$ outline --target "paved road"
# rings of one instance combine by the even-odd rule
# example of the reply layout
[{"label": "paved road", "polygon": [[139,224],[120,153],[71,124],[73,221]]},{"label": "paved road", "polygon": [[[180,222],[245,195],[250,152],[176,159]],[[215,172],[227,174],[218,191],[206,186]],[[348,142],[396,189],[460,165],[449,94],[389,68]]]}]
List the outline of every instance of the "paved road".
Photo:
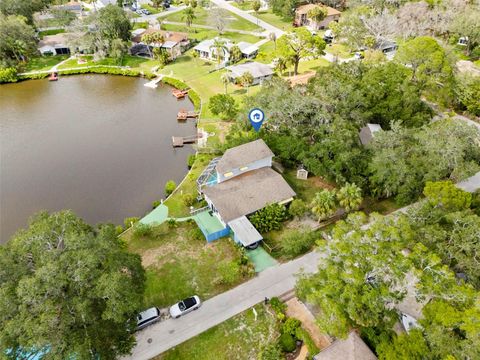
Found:
[{"label": "paved road", "polygon": [[223,8],[251,22],[265,29],[265,36],[267,36],[272,32],[276,34],[277,38],[284,34],[284,31],[254,16],[245,11],[242,10],[230,4],[224,0],[212,0],[210,1],[219,7]]},{"label": "paved road", "polygon": [[[256,37],[262,36],[262,33],[250,31],[234,29],[230,28],[225,28],[224,31],[227,32],[231,32],[249,35],[258,36]],[[215,30],[217,29],[214,26],[197,24],[191,24],[192,29],[193,28],[197,28]],[[162,20],[162,24],[168,24],[185,26],[185,22],[175,22],[166,20]]]},{"label": "paved road", "polygon": [[178,319],[170,319],[151,326],[138,333],[137,338],[137,345],[134,349],[132,355],[124,359],[147,360],[215,326],[263,301],[265,297],[279,296],[293,289],[296,281],[296,274],[303,269],[306,273],[316,271],[321,254],[316,252],[311,252],[300,258],[268,269],[262,272],[255,278],[231,290],[207,300],[200,309]]},{"label": "paved road", "polygon": [[141,15],[140,17],[132,18],[131,21],[134,22],[152,22],[156,23],[158,17],[162,17],[165,16],[181,11],[186,8],[186,4],[178,7],[172,6],[169,9],[159,13],[155,14],[145,15]]}]

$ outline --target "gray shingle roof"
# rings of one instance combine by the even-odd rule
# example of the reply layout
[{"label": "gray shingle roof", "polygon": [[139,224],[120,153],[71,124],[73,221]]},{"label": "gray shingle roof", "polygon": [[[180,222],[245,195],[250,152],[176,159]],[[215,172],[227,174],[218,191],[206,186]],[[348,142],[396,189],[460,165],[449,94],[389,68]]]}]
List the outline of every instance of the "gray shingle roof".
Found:
[{"label": "gray shingle roof", "polygon": [[226,150],[220,161],[216,165],[217,172],[223,174],[235,169],[240,168],[258,160],[274,156],[273,152],[269,148],[262,139],[261,139]]},{"label": "gray shingle roof", "polygon": [[314,360],[374,360],[378,358],[374,354],[355,331],[351,331],[346,339],[341,339],[337,340],[314,357]]},{"label": "gray shingle roof", "polygon": [[288,200],[296,195],[293,190],[283,178],[282,176],[269,167],[266,167],[250,171],[210,187],[204,187],[201,191],[211,200],[221,216],[223,221],[227,223],[242,216],[250,214],[272,203],[277,203]]},{"label": "gray shingle roof", "polygon": [[250,72],[254,78],[261,78],[261,77],[273,75],[273,71],[271,67],[265,64],[260,63],[256,62],[247,62],[247,63],[236,65],[225,67],[231,73],[233,77],[237,77],[242,76],[245,72]]}]

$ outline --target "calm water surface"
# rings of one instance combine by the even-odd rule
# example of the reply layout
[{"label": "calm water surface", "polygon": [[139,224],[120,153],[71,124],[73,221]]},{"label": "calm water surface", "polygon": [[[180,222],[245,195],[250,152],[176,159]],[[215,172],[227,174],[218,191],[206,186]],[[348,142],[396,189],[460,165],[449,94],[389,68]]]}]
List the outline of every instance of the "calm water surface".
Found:
[{"label": "calm water surface", "polygon": [[188,155],[194,153],[192,146],[173,150],[171,143],[171,135],[193,135],[196,130],[193,122],[177,123],[176,114],[180,108],[194,109],[189,100],[177,101],[171,94],[170,88],[160,86],[155,90],[142,86],[147,80],[117,76],[84,75],[59,78],[59,82],[51,83],[44,79],[0,86],[0,242],[6,242],[17,229],[26,226],[29,216],[43,209],[51,211],[71,209],[91,224],[102,222],[122,223],[125,217],[142,215],[151,208],[152,201],[163,197],[164,183],[170,179],[180,182],[187,171],[186,162]]}]

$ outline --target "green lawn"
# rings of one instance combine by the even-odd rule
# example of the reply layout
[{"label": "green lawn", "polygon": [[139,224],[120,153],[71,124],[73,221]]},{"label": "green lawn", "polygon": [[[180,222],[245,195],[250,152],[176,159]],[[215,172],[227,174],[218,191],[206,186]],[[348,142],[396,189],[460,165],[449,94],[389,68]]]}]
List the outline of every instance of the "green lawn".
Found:
[{"label": "green lawn", "polygon": [[[317,59],[306,61],[301,61],[299,64],[298,70],[299,74],[301,74],[312,71],[316,71],[321,67],[330,66],[330,62],[323,58],[319,58]],[[291,69],[293,72],[293,67]]]},{"label": "green lawn", "polygon": [[203,360],[230,359],[232,360],[257,359],[259,353],[263,347],[274,341],[280,335],[277,322],[271,310],[267,311],[263,304],[259,304],[254,307],[257,317],[251,308],[230,319],[183,343],[165,353],[153,358],[156,360]]},{"label": "green lawn", "polygon": [[153,67],[155,62],[151,60],[139,57],[132,56],[128,55],[124,57],[120,64],[116,59],[111,58],[107,58],[97,61],[93,61],[93,56],[88,55],[86,56],[82,56],[83,59],[87,60],[87,63],[79,64],[77,59],[71,59],[67,61],[59,67],[59,69],[74,68],[80,67],[84,67],[96,65],[121,66],[129,66],[133,68],[141,67],[144,63],[150,63]]},{"label": "green lawn", "polygon": [[[256,31],[261,29],[254,24],[232,13],[229,13],[228,18],[229,21],[226,27],[232,29],[250,31]],[[201,7],[197,7],[195,10],[196,19],[192,22],[195,24],[204,25],[212,25],[210,11]],[[183,18],[184,11],[182,11],[160,17],[162,20],[166,20],[174,22],[180,22],[184,23],[185,21]]]},{"label": "green lawn", "polygon": [[55,34],[64,33],[65,31],[65,29],[51,29],[53,30],[49,30],[41,31],[38,33],[38,35],[40,39],[43,39],[44,36],[55,35]]},{"label": "green lawn", "polygon": [[[214,156],[207,154],[198,154],[195,162],[191,170],[187,175],[180,188],[163,203],[169,208],[169,216],[178,218],[190,216],[189,207],[183,203],[183,197],[187,194],[193,194],[196,198],[197,194],[196,181],[206,166]],[[211,128],[206,131],[211,132]]]},{"label": "green lawn", "polygon": [[144,3],[140,6],[143,8],[147,10],[152,14],[157,14],[163,11],[163,9],[162,7],[156,8],[148,4],[144,4]]},{"label": "green lawn", "polygon": [[42,56],[29,59],[28,63],[25,65],[24,72],[35,71],[48,70],[55,65],[68,58],[68,55],[58,55],[56,56]]},{"label": "green lawn", "polygon": [[236,33],[237,32],[225,32],[221,35],[215,30],[196,28],[191,28],[186,30],[185,26],[181,25],[167,24],[162,24],[162,29],[172,31],[187,32],[189,38],[201,41],[219,36],[223,38],[229,39],[235,42],[245,41],[246,42],[255,43],[261,40],[261,38],[253,35]]},{"label": "green lawn", "polygon": [[258,16],[260,19],[282,30],[287,31],[288,31],[293,29],[292,21],[294,20],[290,19],[284,18],[273,13],[271,9],[270,9],[266,11],[261,11]]},{"label": "green lawn", "polygon": [[333,43],[335,44],[327,44],[325,51],[338,56],[341,58],[349,58],[353,56],[351,51],[346,45],[338,43]]},{"label": "green lawn", "polygon": [[129,250],[139,254],[142,258],[142,263],[146,270],[146,288],[144,298],[144,308],[153,306],[166,307],[185,297],[197,294],[204,300],[226,291],[253,276],[254,271],[251,265],[238,265],[243,252],[234,243],[232,239],[224,238],[208,244],[195,223],[187,222],[182,222],[175,228],[170,227],[167,223],[154,227],[152,235],[136,238],[132,229],[123,236],[128,245]]}]

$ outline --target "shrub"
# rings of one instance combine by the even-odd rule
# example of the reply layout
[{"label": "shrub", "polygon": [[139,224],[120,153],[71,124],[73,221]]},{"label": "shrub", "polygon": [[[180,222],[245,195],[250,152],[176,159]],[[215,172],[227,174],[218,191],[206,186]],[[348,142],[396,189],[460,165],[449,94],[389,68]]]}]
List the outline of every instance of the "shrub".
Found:
[{"label": "shrub", "polygon": [[170,180],[166,182],[165,188],[165,192],[166,196],[167,196],[171,195],[176,188],[177,187],[176,183],[172,180]]},{"label": "shrub", "polygon": [[124,219],[124,226],[125,228],[129,228],[135,224],[141,219],[137,217],[128,217]]},{"label": "shrub", "polygon": [[221,278],[221,282],[224,284],[230,285],[236,282],[239,276],[240,270],[240,268],[237,262],[227,262],[225,261],[221,263],[220,264],[218,268],[218,273],[220,274]]},{"label": "shrub", "polygon": [[259,232],[264,233],[273,230],[277,230],[281,228],[282,222],[286,219],[287,215],[286,209],[284,205],[276,204],[271,204],[251,215],[249,219],[255,227]]},{"label": "shrub", "polygon": [[304,201],[300,199],[296,199],[291,202],[291,203],[288,210],[290,215],[293,217],[301,218],[306,212],[307,211],[307,207]]},{"label": "shrub", "polygon": [[191,168],[193,165],[196,159],[196,155],[194,154],[192,154],[188,156],[187,163],[188,168]]},{"label": "shrub", "polygon": [[209,108],[213,115],[221,115],[221,118],[225,120],[234,118],[238,112],[238,109],[235,100],[231,95],[225,94],[218,94],[211,97],[209,101]]},{"label": "shrub", "polygon": [[188,85],[180,80],[169,77],[163,77],[162,80],[163,83],[171,86],[175,88],[180,90],[184,90],[188,89]]},{"label": "shrub", "polygon": [[157,200],[156,200],[152,202],[152,208],[154,209],[158,207],[161,203],[161,201]]},{"label": "shrub", "polygon": [[279,345],[277,344],[271,344],[269,345],[268,345],[260,352],[259,357],[260,360],[280,360],[284,359],[284,357],[281,349]]},{"label": "shrub", "polygon": [[271,307],[276,313],[277,315],[281,314],[284,315],[284,313],[287,307],[284,303],[280,301],[278,297],[272,297],[269,302]]},{"label": "shrub", "polygon": [[285,333],[281,335],[279,339],[279,343],[281,347],[284,352],[291,352],[295,350],[296,348],[296,342],[295,338],[291,335],[287,333]]},{"label": "shrub", "polygon": [[171,218],[167,220],[167,223],[168,227],[172,229],[178,227],[178,224],[176,220]]},{"label": "shrub", "polygon": [[190,207],[191,205],[192,207],[196,200],[196,199],[194,195],[190,194],[187,194],[183,195],[183,202],[186,206]]},{"label": "shrub", "polygon": [[115,228],[115,231],[117,235],[120,235],[124,230],[124,229],[121,225],[117,225]]},{"label": "shrub", "polygon": [[18,80],[17,72],[16,68],[12,67],[7,67],[9,68],[0,68],[0,83],[8,83],[17,82]]},{"label": "shrub", "polygon": [[285,322],[282,324],[281,331],[284,334],[288,334],[292,336],[296,336],[296,330],[300,327],[301,323],[301,321],[295,318],[287,318]]},{"label": "shrub", "polygon": [[191,101],[193,104],[195,109],[198,110],[200,109],[201,105],[201,99],[199,95],[192,89],[190,89],[188,93],[188,96]]},{"label": "shrub", "polygon": [[282,255],[288,258],[293,258],[306,252],[311,249],[311,248],[315,242],[315,237],[314,233],[306,230],[293,230],[284,233],[281,238],[280,246]]},{"label": "shrub", "polygon": [[149,225],[141,223],[137,223],[133,228],[133,236],[137,238],[139,237],[143,237],[148,236],[152,234],[152,227]]},{"label": "shrub", "polygon": [[320,349],[318,348],[308,332],[304,329],[302,327],[298,327],[296,330],[296,338],[300,340],[304,343],[308,350],[308,352],[312,357],[320,352]]}]

